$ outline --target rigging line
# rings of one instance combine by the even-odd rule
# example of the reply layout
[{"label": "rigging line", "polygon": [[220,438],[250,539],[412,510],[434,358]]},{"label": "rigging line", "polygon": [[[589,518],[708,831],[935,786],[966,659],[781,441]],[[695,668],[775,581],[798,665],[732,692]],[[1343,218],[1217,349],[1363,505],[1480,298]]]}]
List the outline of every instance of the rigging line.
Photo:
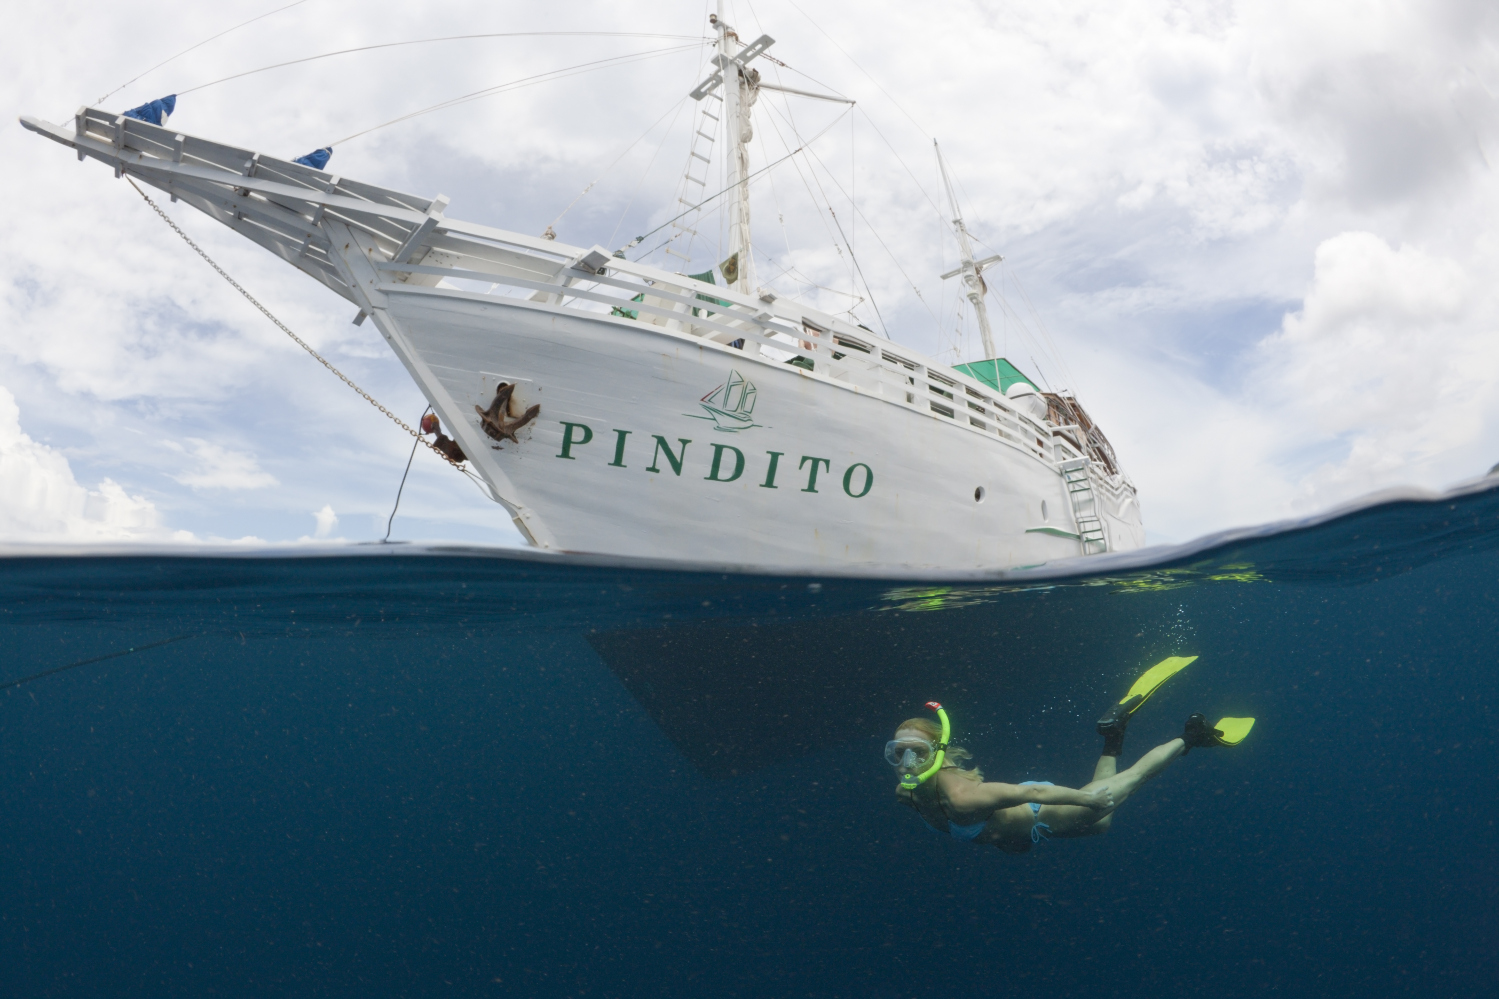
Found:
[{"label": "rigging line", "polygon": [[444,101],[416,111],[405,114],[337,140],[329,145],[338,145],[382,128],[436,111],[450,108],[472,101],[553,79],[558,79],[587,72],[608,65],[618,65],[683,51],[696,47],[688,45],[668,48],[607,58],[543,73],[497,85]]},{"label": "rigging line", "polygon": [[841,46],[836,39],[825,30],[792,0],[788,0],[791,6],[799,12],[843,54],[877,87],[886,98],[912,122],[925,137],[931,137],[915,118],[900,105],[890,93]]},{"label": "rigging line", "polygon": [[685,97],[670,107],[603,169],[597,178],[590,182],[562,211],[552,222],[549,227],[553,227],[584,197],[622,160],[642,141],[669,115],[675,110],[679,113],[682,106],[689,98]]},{"label": "rigging line", "polygon": [[1061,374],[1076,392],[1077,386],[1076,377],[1057,346],[1046,324],[1030,299],[1025,285],[1015,276],[1015,283],[1034,319],[1040,334],[1044,338],[1043,351],[1051,354],[1050,360],[1055,361]]},{"label": "rigging line", "polygon": [[[778,220],[783,236],[783,242],[786,248],[788,259],[794,256],[789,241],[789,232],[785,223],[784,215],[779,198],[773,175],[768,179],[770,184],[773,202],[776,207]],[[789,148],[778,128],[775,128],[776,136],[782,142],[783,148]],[[782,99],[787,105],[788,114],[790,113],[789,102],[789,95],[782,92]],[[767,259],[774,263],[774,259],[767,254]],[[777,60],[775,64],[779,66],[785,66]],[[778,72],[776,78],[779,83],[781,78]],[[787,272],[783,268],[783,273]],[[758,13],[756,17],[758,22]]]},{"label": "rigging line", "polygon": [[[1028,322],[1012,305],[1006,296],[1001,295],[999,300],[1007,316],[1014,318],[1022,344],[1029,344],[1029,348],[1018,344],[1016,349],[1026,349],[1035,364],[1034,352],[1038,350],[1057,363],[1062,371],[1063,377],[1071,381],[1073,376],[1057,350],[1041,330],[1033,330]],[[1027,297],[1023,285],[1014,274],[1006,271],[1023,299]],[[1030,307],[1034,318],[1039,322],[1039,315]],[[1040,369],[1037,362],[1038,374]]]},{"label": "rigging line", "polygon": [[100,105],[105,100],[149,74],[182,56],[215,40],[257,21],[304,3],[308,0],[296,0],[294,2],[257,16],[218,33],[181,51],[132,78],[96,100],[93,104]]},{"label": "rigging line", "polygon": [[339,50],[277,63],[237,73],[201,84],[178,92],[180,96],[223,83],[272,70],[355,53],[390,48],[450,41],[499,38],[542,37],[631,37],[699,40],[700,36],[653,33],[589,31],[540,31],[532,32],[480,33],[438,37],[374,44]]},{"label": "rigging line", "polygon": [[[788,258],[792,256],[792,252],[789,241],[789,232],[786,226],[777,188],[774,179],[774,174],[767,178],[771,189],[772,199],[777,211],[778,222],[783,234],[783,242],[786,248]],[[767,259],[773,261],[767,253]]]},{"label": "rigging line", "polygon": [[[891,339],[888,326],[885,322],[874,297],[872,288],[864,274],[855,254],[850,246],[850,257],[859,276],[865,285],[869,300],[881,324],[886,339]],[[843,238],[846,246],[848,244],[848,238],[843,232],[841,225],[830,205],[829,213]]]},{"label": "rigging line", "polygon": [[[856,205],[854,210],[858,217],[863,219],[870,231],[885,250],[899,271],[913,290],[918,298],[940,328],[940,320],[928,304],[915,283],[904,270],[899,260],[880,235],[869,219]],[[825,164],[818,158],[814,152],[808,152],[828,176],[831,183],[843,194],[848,195],[842,189],[837,180]],[[853,251],[851,246],[849,255],[853,256]],[[871,304],[874,304],[872,294],[871,290]],[[859,276],[863,277],[861,269]],[[869,287],[866,280],[866,290]],[[857,259],[854,257],[857,268]]]},{"label": "rigging line", "polygon": [[[834,126],[849,110],[845,110],[826,127],[796,149],[745,177],[741,183],[747,184],[751,180],[800,153]],[[706,199],[692,206],[641,236],[636,238],[636,243],[640,242],[681,218],[707,205],[732,190],[732,186],[723,189]],[[635,258],[641,259],[649,254]]]},{"label": "rigging line", "polygon": [[[757,58],[765,60],[781,68],[787,69],[793,72],[841,98],[847,99],[839,89],[827,84],[792,66],[767,52],[762,52]],[[751,2],[750,9],[756,20],[757,30],[764,34],[764,29]],[[776,79],[779,81],[779,74]]]},{"label": "rigging line", "polygon": [[[850,99],[846,98],[838,89],[822,82],[799,70],[765,51],[760,53],[757,58],[773,64],[778,67],[790,70],[850,103],[855,103]],[[758,14],[753,5],[746,0],[756,24],[756,31],[760,34],[766,33]],[[780,82],[779,74],[776,81]]]},{"label": "rigging line", "polygon": [[866,297],[821,285],[813,281],[798,269],[794,264],[790,265],[783,264],[766,253],[765,259],[773,265],[781,268],[781,273],[775,276],[790,275],[799,279],[805,285],[845,297],[856,299],[860,302],[864,301]]},{"label": "rigging line", "polygon": [[[853,247],[846,234],[844,234],[834,212],[831,202],[815,172],[809,162],[808,169],[818,189],[817,193],[813,193],[811,185],[807,183],[806,178],[801,176],[800,166],[797,171],[815,205],[818,195],[820,194],[829,216],[833,221],[842,239],[843,244],[847,247],[851,267],[850,274],[850,287],[855,293],[852,297],[857,297],[857,283],[855,279],[855,273],[862,277],[854,251]],[[795,123],[793,110],[789,95],[782,93],[781,102],[785,110],[785,120],[794,137],[800,140],[800,132]],[[879,310],[873,299],[872,291],[866,281],[866,290],[869,294],[869,300],[879,316]],[[773,114],[779,115],[779,111],[775,109],[774,105],[767,105]],[[833,238],[831,230],[828,235],[837,249],[838,240]],[[784,137],[780,135],[778,126],[776,130],[778,138],[786,145]],[[824,227],[827,228],[827,221],[823,220]],[[780,81],[780,76],[778,72],[775,77]],[[883,328],[884,324],[881,315],[880,320]],[[852,308],[848,312],[852,317]],[[888,328],[885,333],[888,339]],[[843,251],[839,250],[840,257]],[[773,120],[771,125],[775,128]]]},{"label": "rigging line", "polygon": [[461,464],[451,459],[376,400],[340,371],[283,323],[226,272],[173,221],[170,216],[135,183],[133,178],[126,177],[128,182],[155,212],[178,235],[217,273],[277,327],[314,358],[388,418],[460,471],[464,470]]},{"label": "rigging line", "polygon": [[618,234],[634,202],[637,198],[675,125],[688,98],[683,98],[677,105],[675,114],[645,169],[641,175],[640,179],[620,215],[605,245],[612,245]]},{"label": "rigging line", "polygon": [[476,484],[485,497],[495,503],[503,505],[502,501],[489,483],[468,469],[460,466],[458,470]]},{"label": "rigging line", "polygon": [[[812,185],[802,173],[801,166],[798,162],[793,164],[798,176],[817,210],[816,213],[827,234],[829,241],[833,244],[835,249],[838,249],[838,241],[828,223],[827,219],[823,217],[822,208],[817,202],[817,193],[812,190]],[[767,119],[777,137],[782,143],[784,148],[790,148],[790,143],[786,141],[784,136],[781,132],[774,118]],[[788,125],[796,135],[794,120],[786,119]],[[848,296],[852,298],[861,298],[856,291]],[[824,195],[824,203],[828,199]],[[789,243],[788,241],[788,253],[790,252]],[[842,255],[841,248],[838,255]],[[838,294],[849,294],[840,292]],[[775,115],[779,116],[778,111]]]},{"label": "rigging line", "polygon": [[[828,219],[823,217],[823,208],[826,207],[830,216],[832,212],[831,204],[809,163],[808,170],[812,178],[811,183],[802,172],[800,163],[793,165],[815,208],[829,240],[839,255],[843,257],[843,251],[838,238],[828,224]],[[796,138],[801,139],[790,111],[789,99],[783,98],[788,113],[784,120]],[[773,117],[768,120],[778,139],[789,149],[790,144],[786,141]],[[850,275],[851,287],[855,292],[849,297],[858,297],[852,270]],[[767,105],[775,116],[780,116],[772,105]],[[817,184],[817,190],[813,191],[813,183]],[[822,201],[820,205],[817,200],[820,194]]]},{"label": "rigging line", "polygon": [[[781,69],[788,69],[799,77],[803,77],[825,90],[829,90],[842,98],[842,92],[835,87],[831,87],[809,74],[805,74],[794,66],[787,65],[773,55],[768,52],[760,52],[757,58],[762,58],[768,62],[773,63]],[[749,11],[754,17],[755,29],[764,35],[764,28],[760,23],[760,14],[748,0],[745,1],[749,7]],[[776,81],[779,81],[779,75],[776,75]]]},{"label": "rigging line", "polygon": [[[1050,354],[1050,359],[1056,363],[1063,377],[1076,388],[1076,377],[1059,349],[1046,324],[1030,299],[1026,287],[1012,268],[1006,268],[1003,272],[1013,283],[1031,314],[1035,327],[1034,334],[1022,316],[1010,307],[1001,293],[1001,300],[1007,312],[1014,316],[1022,334],[1028,337],[1042,352]],[[994,248],[977,237],[973,237],[977,243],[994,252]]]},{"label": "rigging line", "polygon": [[106,654],[47,669],[31,675],[0,684],[0,690],[7,689],[68,670],[160,647],[199,636],[195,633],[180,635],[148,644]]},{"label": "rigging line", "polygon": [[[1031,329],[1025,318],[1014,307],[1007,296],[1001,292],[997,299],[1002,309],[1002,313],[1006,318],[1006,336],[1008,336],[1009,322],[1013,321],[1019,340],[1032,345],[1031,350],[1040,342],[1039,337]],[[1016,349],[1021,349],[1018,344]],[[1017,282],[1017,292],[1019,287]]]},{"label": "rigging line", "polygon": [[[868,217],[861,209],[855,206],[856,215],[865,221],[866,225],[885,251],[910,286],[918,299],[940,328],[941,321],[937,314],[926,300],[920,289],[903,268],[898,258],[881,236]],[[833,183],[837,186],[837,182],[833,179]],[[833,177],[829,171],[830,180]],[[823,169],[827,171],[825,164]]]},{"label": "rigging line", "polygon": [[[667,139],[671,134],[681,113],[682,109],[686,106],[687,98],[682,98],[675,107],[675,111],[671,122],[663,133],[662,137],[646,168],[642,173],[640,179],[621,213],[611,234],[607,243],[612,246],[634,202],[638,197],[650,173],[659,157]],[[699,65],[698,71],[693,74],[693,78],[699,78],[703,65],[706,61],[703,57],[702,50],[707,47],[705,43],[700,49]],[[686,181],[685,178],[679,183],[683,190],[682,193],[685,194]],[[695,148],[695,135],[690,148]],[[666,117],[663,113],[662,119],[658,119],[656,124]],[[690,157],[688,171],[690,172]],[[617,158],[615,163],[620,162]],[[579,198],[584,196],[580,194]],[[583,194],[587,193],[586,189]],[[637,143],[641,140],[637,139]],[[594,185],[590,184],[590,188]],[[670,108],[668,113],[671,113]],[[653,124],[652,128],[656,127]],[[594,181],[595,184],[599,181]],[[620,158],[622,160],[623,154]]]},{"label": "rigging line", "polygon": [[[820,182],[817,182],[818,190],[814,191],[813,186],[802,173],[800,165],[794,163],[798,176],[813,202],[817,215],[827,234],[830,242],[841,257],[844,249],[840,244],[839,238],[842,234],[841,226],[839,226],[829,200],[821,189]],[[793,273],[801,278],[803,283],[811,287],[855,300],[844,312],[852,317],[854,308],[866,301],[870,301],[878,316],[878,309],[871,296],[858,295],[857,286],[851,271],[851,291],[847,292],[821,285],[793,266],[785,269],[782,273]],[[827,207],[827,214],[833,221],[838,230],[837,235],[828,224],[828,218],[823,217],[823,206]],[[768,119],[778,138],[785,144],[785,140],[773,119]],[[849,253],[851,264],[857,269],[857,263],[850,246]],[[816,202],[820,193],[823,199],[822,205]],[[788,125],[795,131],[794,122],[787,121]],[[817,179],[814,171],[812,178],[815,183]],[[870,290],[866,281],[866,291]],[[811,164],[807,167],[811,172]],[[881,322],[883,327],[883,320],[881,315]],[[847,242],[845,237],[843,243]]]},{"label": "rigging line", "polygon": [[1038,375],[1045,386],[1047,392],[1055,392],[1040,367],[1039,362],[1035,359],[1034,355],[1030,355],[1030,358],[1037,371]]},{"label": "rigging line", "polygon": [[861,107],[859,111],[889,149],[911,178],[945,226],[949,222],[924,186],[900,155],[894,146],[887,138],[867,112]]},{"label": "rigging line", "polygon": [[[393,523],[393,519],[397,512],[404,488],[418,446],[419,438],[413,445],[398,490],[392,510],[387,522],[387,530],[381,544],[388,543]],[[422,416],[417,423],[419,427],[427,414],[433,407],[429,404],[424,410]]]}]

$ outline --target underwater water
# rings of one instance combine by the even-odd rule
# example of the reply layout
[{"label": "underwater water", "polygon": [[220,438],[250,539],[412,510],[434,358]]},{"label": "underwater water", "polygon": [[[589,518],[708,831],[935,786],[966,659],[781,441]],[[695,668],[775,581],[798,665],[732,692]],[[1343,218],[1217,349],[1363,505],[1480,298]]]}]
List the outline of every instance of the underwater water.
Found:
[{"label": "underwater water", "polygon": [[[16,555],[0,559],[0,951],[0,992],[7,996],[424,995],[837,997],[1278,995],[1282,996],[1493,995],[1499,968],[1499,670],[1499,487],[1428,501],[1388,501],[1318,524],[1234,539],[1089,576],[963,581],[781,578],[598,565],[487,552],[407,548],[316,556]],[[1176,653],[1202,657],[1160,690],[1132,721],[1123,763],[1178,733],[1190,711],[1258,718],[1243,746],[1194,750],[1129,800],[1105,837],[1045,842],[1021,857],[935,835],[897,801],[882,750],[896,723],[938,698],[990,778],[1084,784],[1098,755],[1093,722],[1145,667]]]}]

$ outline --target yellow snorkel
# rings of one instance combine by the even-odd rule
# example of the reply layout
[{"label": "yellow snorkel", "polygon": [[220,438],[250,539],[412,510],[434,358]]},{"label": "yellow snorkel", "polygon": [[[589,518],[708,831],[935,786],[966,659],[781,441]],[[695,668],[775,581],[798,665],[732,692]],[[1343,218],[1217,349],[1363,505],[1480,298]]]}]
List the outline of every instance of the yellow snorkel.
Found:
[{"label": "yellow snorkel", "polygon": [[927,702],[926,707],[936,712],[941,724],[941,734],[931,766],[919,774],[906,774],[901,777],[900,787],[908,791],[914,791],[942,767],[951,730],[948,715],[939,702]]}]

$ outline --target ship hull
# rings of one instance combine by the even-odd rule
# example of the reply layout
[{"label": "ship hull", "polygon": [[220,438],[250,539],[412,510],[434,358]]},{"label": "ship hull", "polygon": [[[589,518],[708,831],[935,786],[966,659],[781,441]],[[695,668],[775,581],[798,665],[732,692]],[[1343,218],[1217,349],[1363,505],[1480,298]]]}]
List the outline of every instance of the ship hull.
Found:
[{"label": "ship hull", "polygon": [[[1065,482],[1054,466],[1008,443],[929,416],[869,389],[715,342],[683,338],[625,318],[564,314],[530,302],[386,286],[387,304],[377,318],[451,432],[533,542],[561,550],[787,569],[850,567],[1009,568],[1081,554]],[[509,413],[540,405],[539,416],[510,442],[485,435],[480,415],[503,382],[516,386]],[[1132,492],[1115,499],[1097,492],[1111,550],[1139,547],[1144,538]],[[751,412],[722,413],[726,386],[753,394]]]}]

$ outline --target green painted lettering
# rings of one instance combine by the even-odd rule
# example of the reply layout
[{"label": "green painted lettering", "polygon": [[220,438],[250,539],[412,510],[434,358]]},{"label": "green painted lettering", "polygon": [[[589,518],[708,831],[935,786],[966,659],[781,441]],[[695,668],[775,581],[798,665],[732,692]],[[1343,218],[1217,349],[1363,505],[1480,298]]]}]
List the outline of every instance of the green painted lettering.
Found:
[{"label": "green painted lettering", "polygon": [[[710,473],[705,479],[712,481],[731,482],[738,479],[744,470],[745,458],[742,452],[734,446],[718,443],[713,443],[714,453]],[[733,471],[727,478],[721,478],[720,474],[722,457],[725,450],[734,452],[735,458],[735,463]]]},{"label": "green painted lettering", "polygon": [[778,488],[775,484],[779,458],[785,453],[781,452],[767,451],[770,458],[766,479],[761,485],[762,488]]},{"label": "green painted lettering", "polygon": [[626,467],[623,461],[626,439],[632,431],[615,429],[614,431],[617,436],[614,458],[610,465],[616,467]]},{"label": "green painted lettering", "polygon": [[[846,494],[854,498],[861,498],[869,493],[873,482],[873,475],[872,470],[867,464],[857,463],[848,468],[843,478],[843,488]],[[864,483],[860,491],[854,492],[851,485],[855,470],[863,468],[865,474]]]},{"label": "green painted lettering", "polygon": [[830,459],[807,456],[803,456],[799,464],[799,469],[805,467],[810,460],[811,464],[807,487],[800,491],[804,492],[817,493],[816,485],[819,463],[830,471],[831,464]]},{"label": "green painted lettering", "polygon": [[663,451],[671,469],[675,475],[680,475],[685,456],[686,446],[690,443],[690,439],[677,439],[682,446],[681,455],[674,454],[665,438],[659,435],[653,435],[656,444],[653,454],[653,463],[646,470],[657,474],[661,470],[656,466]]},{"label": "green painted lettering", "polygon": [[[565,429],[561,452],[555,457],[574,460],[574,456],[570,453],[573,445],[583,445],[591,441],[593,437],[593,431],[587,425],[562,421]],[[582,430],[582,436],[574,438],[574,430]]]}]

